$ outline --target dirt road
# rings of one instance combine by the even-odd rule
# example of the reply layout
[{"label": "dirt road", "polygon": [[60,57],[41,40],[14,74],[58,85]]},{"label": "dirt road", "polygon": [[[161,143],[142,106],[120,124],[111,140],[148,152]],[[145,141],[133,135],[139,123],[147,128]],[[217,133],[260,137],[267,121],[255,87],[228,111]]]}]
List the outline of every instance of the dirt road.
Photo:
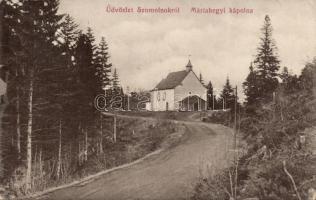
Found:
[{"label": "dirt road", "polygon": [[230,149],[232,145],[232,131],[224,126],[199,122],[177,122],[183,124],[186,128],[186,136],[184,140],[176,146],[165,150],[158,154],[152,156],[137,164],[102,175],[92,182],[80,186],[78,185],[58,190],[49,194],[43,199],[63,199],[67,200],[74,199],[93,200],[97,199],[108,200],[156,199],[163,200],[168,199],[172,200],[181,199],[187,199],[190,195],[197,179],[201,173],[205,173],[207,166],[214,170],[225,167],[228,161],[231,157]]}]

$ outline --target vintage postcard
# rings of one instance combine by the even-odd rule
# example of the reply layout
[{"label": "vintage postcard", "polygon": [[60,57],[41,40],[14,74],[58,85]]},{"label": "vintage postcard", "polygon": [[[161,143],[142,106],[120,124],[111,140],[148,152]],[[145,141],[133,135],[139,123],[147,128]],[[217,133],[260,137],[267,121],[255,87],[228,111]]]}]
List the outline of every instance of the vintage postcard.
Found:
[{"label": "vintage postcard", "polygon": [[0,199],[83,200],[312,200],[316,199],[316,0],[74,0],[0,0]]}]

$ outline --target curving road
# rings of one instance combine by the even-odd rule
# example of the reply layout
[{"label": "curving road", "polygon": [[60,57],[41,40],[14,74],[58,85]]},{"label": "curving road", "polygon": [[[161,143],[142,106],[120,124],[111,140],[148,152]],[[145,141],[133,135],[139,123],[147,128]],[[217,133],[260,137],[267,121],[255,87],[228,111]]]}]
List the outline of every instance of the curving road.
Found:
[{"label": "curving road", "polygon": [[220,125],[197,122],[190,122],[178,121],[177,123],[184,124],[186,133],[184,139],[174,147],[166,149],[160,153],[149,157],[143,161],[134,165],[107,173],[84,185],[78,185],[54,191],[41,199],[72,200],[70,199],[79,200],[125,200],[156,199],[163,200],[168,199],[172,200],[181,199],[187,199],[191,195],[194,185],[201,173],[206,174],[209,169],[214,170],[222,168],[227,165],[232,156],[229,150],[232,145],[232,133],[231,129]]}]

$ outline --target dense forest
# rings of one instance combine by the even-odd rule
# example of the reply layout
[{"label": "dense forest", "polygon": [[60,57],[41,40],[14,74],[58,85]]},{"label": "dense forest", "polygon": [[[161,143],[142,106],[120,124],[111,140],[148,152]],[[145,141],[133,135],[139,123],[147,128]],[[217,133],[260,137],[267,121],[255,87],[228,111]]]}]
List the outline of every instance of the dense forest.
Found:
[{"label": "dense forest", "polygon": [[[94,100],[97,95],[105,93],[105,87],[109,103],[113,95],[119,94],[123,97],[125,106],[126,98],[120,85],[118,71],[112,69],[112,65],[109,61],[109,49],[105,38],[96,39],[90,27],[86,31],[80,30],[72,17],[66,14],[59,14],[58,9],[59,4],[58,0],[48,0],[38,1],[30,0],[16,1],[6,0],[0,2],[1,34],[2,76],[6,77],[7,89],[5,104],[1,106],[3,113],[1,120],[2,130],[1,147],[2,151],[1,170],[1,185],[8,187],[18,195],[23,195],[76,179],[99,170],[116,166],[130,158],[123,158],[119,155],[115,156],[115,152],[122,152],[125,144],[114,135],[126,130],[120,130],[122,126],[130,127],[130,123],[118,120],[113,128],[113,118],[104,116],[94,106]],[[93,166],[92,162],[98,162],[100,166],[94,171],[86,172],[88,163]],[[171,131],[167,125],[166,132]],[[131,139],[130,135],[124,138]],[[96,45],[96,40],[101,41]]]}]

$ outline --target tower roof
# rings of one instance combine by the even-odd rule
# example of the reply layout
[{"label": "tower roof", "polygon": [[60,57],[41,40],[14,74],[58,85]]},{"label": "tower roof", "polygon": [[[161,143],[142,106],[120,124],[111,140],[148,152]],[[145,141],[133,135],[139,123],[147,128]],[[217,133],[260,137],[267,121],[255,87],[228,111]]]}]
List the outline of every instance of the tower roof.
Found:
[{"label": "tower roof", "polygon": [[192,65],[190,60],[189,58],[188,64],[185,66],[188,67],[192,68]]},{"label": "tower roof", "polygon": [[190,60],[189,58],[188,64],[186,66],[186,70],[187,72],[192,71],[192,65]]}]

